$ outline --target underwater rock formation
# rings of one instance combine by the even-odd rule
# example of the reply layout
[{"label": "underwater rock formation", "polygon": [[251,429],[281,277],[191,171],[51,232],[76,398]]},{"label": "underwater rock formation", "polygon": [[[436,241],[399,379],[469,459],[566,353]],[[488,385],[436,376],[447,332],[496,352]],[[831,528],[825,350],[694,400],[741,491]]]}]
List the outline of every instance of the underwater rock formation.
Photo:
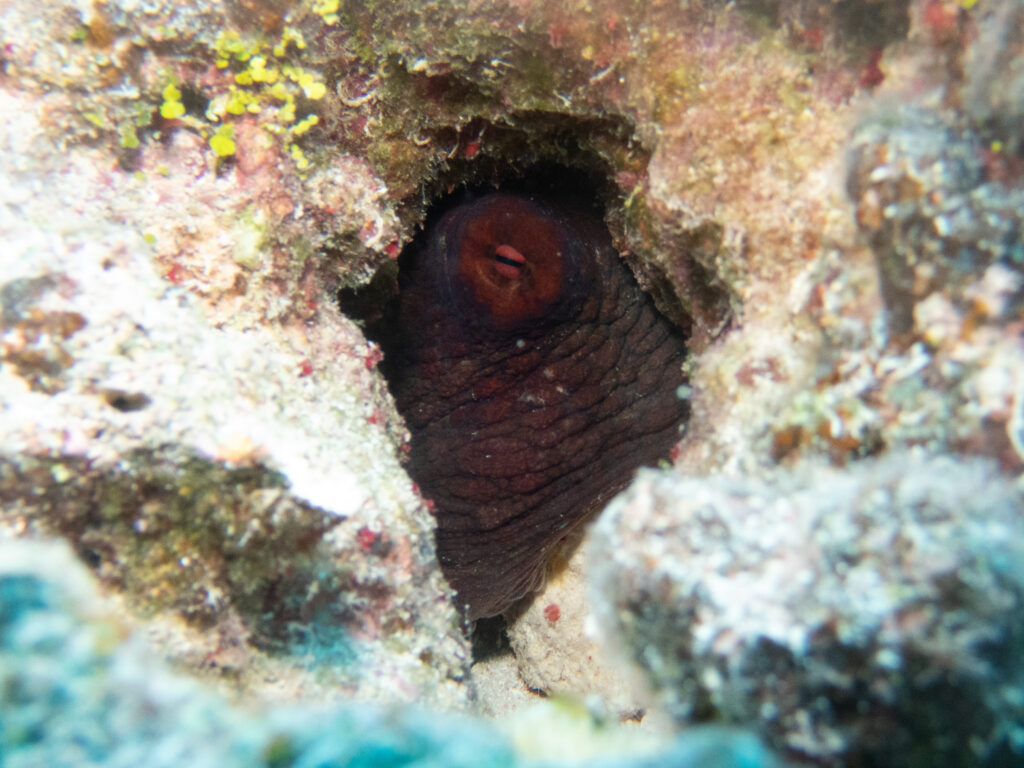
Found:
[{"label": "underwater rock formation", "polygon": [[[336,315],[300,335],[274,326],[232,330],[211,325],[194,293],[153,269],[153,252],[138,223],[126,224],[122,216],[149,194],[128,175],[117,176],[108,188],[93,183],[106,154],[58,156],[40,146],[38,118],[23,96],[0,92],[7,125],[2,135],[0,224],[6,244],[0,256],[0,408],[3,412],[0,447],[0,531],[17,536],[63,535],[111,588],[122,591],[131,610],[147,618],[183,619],[190,632],[168,636],[166,653],[220,683],[287,698],[303,690],[332,699],[358,688],[364,696],[419,698],[450,709],[466,705],[469,650],[435,561],[431,518],[399,464],[403,433],[374,367],[380,354],[351,323]],[[206,177],[190,182],[193,194],[218,194],[221,207],[256,205],[247,190]],[[196,238],[222,241],[224,212],[215,207],[189,218]],[[162,211],[184,216],[189,202],[168,191]],[[179,167],[169,177],[183,185]]]},{"label": "underwater rock formation", "polygon": [[[889,703],[915,727],[970,702],[977,713],[949,726],[981,751],[1019,744],[1015,668],[986,645],[995,683],[984,668],[955,666],[978,656],[958,619],[989,627],[1009,619],[1011,573],[994,560],[986,573],[976,538],[939,540],[944,522],[918,519],[928,509],[948,515],[950,531],[976,531],[937,495],[955,477],[978,492],[962,504],[991,522],[1024,464],[1024,340],[1021,334],[1022,42],[1022,0],[741,0],[737,2],[500,2],[312,0],[147,1],[9,0],[0,16],[0,488],[2,537],[61,536],[178,667],[252,701],[359,697],[456,709],[477,706],[475,690],[521,694],[524,679],[553,697],[584,695],[597,711],[622,717],[618,676],[595,671],[579,628],[636,642],[639,627],[657,628],[647,664],[678,715],[749,721],[782,747],[823,763],[886,750],[857,708]],[[382,353],[359,324],[379,315],[398,279],[398,259],[437,201],[461,190],[501,187],[540,162],[576,170],[590,178],[615,250],[662,313],[687,329],[686,426],[657,482],[648,475],[622,503],[688,510],[675,491],[708,492],[726,523],[707,551],[764,577],[750,635],[743,615],[713,616],[722,631],[701,664],[657,654],[701,633],[676,601],[630,601],[623,612],[594,618],[574,588],[539,597],[510,630],[521,674],[474,690],[488,669],[473,661],[453,594],[437,564],[433,517],[402,465],[413,447],[381,372]],[[820,556],[823,589],[756,570],[779,562],[755,544],[783,536],[801,554],[845,519],[888,532],[859,489],[880,488],[879,506],[931,547],[934,574],[910,550],[887,551],[857,528]],[[697,521],[670,539],[625,540],[671,571],[667,584],[697,584],[717,564],[686,548],[707,531]],[[908,740],[891,747],[961,757],[941,735],[903,725]],[[851,640],[839,622],[811,638],[839,659],[792,644],[823,614],[865,631]],[[913,480],[919,510],[882,498]],[[936,588],[894,619],[884,612],[930,584]],[[581,572],[578,559],[549,580],[558,589]],[[962,584],[942,570],[953,560],[975,580]],[[878,655],[841,654],[895,637]],[[337,300],[366,289],[360,314]],[[844,488],[854,500],[837,512],[826,502]],[[908,448],[939,457],[919,465],[905,458]],[[890,669],[913,650],[912,675]],[[766,666],[732,668],[733,653]],[[523,262],[503,249],[505,273]],[[870,623],[874,607],[896,628]],[[821,614],[794,614],[788,598]],[[827,461],[823,480],[807,474]]]},{"label": "underwater rock formation", "polygon": [[[427,768],[535,768],[580,765],[573,761],[538,760],[520,755],[492,724],[409,708],[370,706],[280,707],[267,711],[234,707],[223,698],[165,668],[138,637],[133,637],[99,598],[90,577],[65,546],[47,542],[1,542],[0,547],[0,758],[6,768],[113,767],[140,764],[168,768],[184,765],[225,768],[330,765],[368,768],[382,765]],[[778,763],[752,736],[738,731],[699,730],[649,756],[591,759],[586,764],[606,768],[651,768],[668,764],[682,768],[698,768],[712,763],[720,768],[772,768]]]},{"label": "underwater rock formation", "polygon": [[1012,765],[1022,760],[1024,669],[1024,524],[1021,493],[1013,484],[999,479],[991,463],[897,454],[839,471],[808,465],[766,480],[723,477],[687,478],[647,470],[611,504],[594,528],[590,565],[594,606],[608,633],[645,672],[680,722],[751,723],[776,749],[818,765]]},{"label": "underwater rock formation", "polygon": [[916,303],[934,294],[947,293],[956,307],[970,312],[973,297],[970,287],[990,269],[991,279],[1006,283],[1005,297],[998,307],[979,307],[976,311],[1005,318],[1019,312],[1022,295],[1019,276],[1012,274],[1024,261],[1024,186],[1007,185],[1005,179],[992,179],[986,167],[986,150],[976,133],[949,125],[936,114],[918,110],[899,110],[877,115],[859,127],[851,145],[850,193],[858,205],[857,222],[878,258],[882,287],[893,333],[904,334],[912,329]]}]

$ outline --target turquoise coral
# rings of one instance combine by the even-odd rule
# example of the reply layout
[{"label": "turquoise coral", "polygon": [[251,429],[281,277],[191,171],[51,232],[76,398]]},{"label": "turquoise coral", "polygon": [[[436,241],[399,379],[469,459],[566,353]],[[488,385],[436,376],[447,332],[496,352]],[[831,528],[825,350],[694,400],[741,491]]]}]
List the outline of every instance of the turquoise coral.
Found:
[{"label": "turquoise coral", "polygon": [[[239,710],[193,681],[173,676],[134,642],[119,643],[124,630],[103,614],[89,577],[65,546],[35,542],[0,544],[0,761],[6,768],[69,767],[119,768],[144,764],[153,768],[244,768],[312,768],[322,766],[365,768],[413,766],[420,768],[512,768],[543,765],[520,757],[490,725],[469,719],[423,712],[414,708],[386,708],[353,704],[318,710],[312,707],[281,707],[262,713]],[[598,762],[605,768],[645,768],[669,764],[681,767],[770,768],[774,761],[752,737],[732,731],[699,731],[655,757]]]}]

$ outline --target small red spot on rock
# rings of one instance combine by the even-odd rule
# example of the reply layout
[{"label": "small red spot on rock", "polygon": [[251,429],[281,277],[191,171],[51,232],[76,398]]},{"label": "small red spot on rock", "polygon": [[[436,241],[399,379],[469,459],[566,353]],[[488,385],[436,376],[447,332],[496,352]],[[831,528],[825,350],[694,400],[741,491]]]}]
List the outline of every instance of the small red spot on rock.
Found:
[{"label": "small red spot on rock", "polygon": [[165,274],[165,278],[173,284],[177,285],[184,281],[186,275],[184,266],[178,263],[174,263],[171,267]]},{"label": "small red spot on rock", "polygon": [[825,36],[825,30],[819,26],[813,26],[802,30],[801,34],[806,44],[811,50],[820,51],[823,47]]},{"label": "small red spot on rock", "polygon": [[639,174],[633,171],[624,170],[618,173],[615,178],[618,185],[625,191],[631,191],[636,187],[640,180]]},{"label": "small red spot on rock", "polygon": [[372,370],[383,358],[383,353],[379,347],[372,343],[368,345],[368,352],[364,359],[365,366],[367,370]]},{"label": "small red spot on rock", "polygon": [[670,455],[670,459],[673,463],[677,462],[681,453],[681,448],[679,444],[675,444],[671,450]]},{"label": "small red spot on rock", "polygon": [[879,48],[871,49],[869,61],[863,69],[859,83],[860,87],[876,87],[884,81],[885,75],[879,66],[883,53],[883,49]]},{"label": "small red spot on rock", "polygon": [[544,614],[548,621],[553,623],[558,621],[560,618],[560,609],[558,605],[553,602],[544,608]]},{"label": "small red spot on rock", "polygon": [[936,42],[944,42],[952,37],[957,29],[959,17],[959,9],[956,5],[948,3],[943,0],[929,0],[923,10],[923,21],[929,27]]},{"label": "small red spot on rock", "polygon": [[398,257],[400,253],[400,249],[399,242],[396,240],[388,244],[385,248],[385,252],[388,257],[393,259]]},{"label": "small red spot on rock", "polygon": [[311,362],[307,359],[303,359],[300,364],[300,370],[299,377],[305,377],[311,375],[313,371],[313,367]]},{"label": "small red spot on rock", "polygon": [[378,538],[378,534],[364,526],[365,527],[360,528],[356,535],[356,539],[360,549],[364,552],[369,552],[371,548]]},{"label": "small red spot on rock", "polygon": [[475,140],[467,142],[464,152],[466,159],[473,159],[478,154],[480,147],[480,142]]},{"label": "small red spot on rock", "polygon": [[[431,499],[423,498],[420,487],[417,483],[413,482],[412,487],[415,494],[421,498],[425,507],[432,513],[435,511],[436,507],[435,503]],[[408,452],[407,443],[403,447],[403,451]]]},{"label": "small red spot on rock", "polygon": [[735,376],[736,382],[745,387],[750,387],[754,386],[755,380],[755,373],[759,372],[751,363],[747,362],[736,372]]}]

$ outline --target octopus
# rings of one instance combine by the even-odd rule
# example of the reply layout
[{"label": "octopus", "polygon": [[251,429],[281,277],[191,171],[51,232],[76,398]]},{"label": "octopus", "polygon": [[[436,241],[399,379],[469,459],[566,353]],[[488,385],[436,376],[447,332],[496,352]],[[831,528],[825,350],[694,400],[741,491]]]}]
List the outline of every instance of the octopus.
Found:
[{"label": "octopus", "polygon": [[402,256],[398,291],[376,334],[385,353],[384,371],[397,406],[412,435],[407,471],[433,505],[439,563],[468,621],[499,614],[541,586],[552,550],[629,482],[636,468],[667,457],[689,412],[676,391],[686,381],[682,366],[687,342],[681,330],[660,314],[613,247],[606,227],[596,209],[575,201],[495,191],[456,205],[427,225],[422,237]]}]

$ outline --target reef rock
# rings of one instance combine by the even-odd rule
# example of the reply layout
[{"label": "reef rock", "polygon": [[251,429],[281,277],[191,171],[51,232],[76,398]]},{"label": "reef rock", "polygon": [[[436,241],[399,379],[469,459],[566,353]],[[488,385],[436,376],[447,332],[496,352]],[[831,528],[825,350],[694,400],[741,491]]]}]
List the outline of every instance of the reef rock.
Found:
[{"label": "reef rock", "polygon": [[769,478],[687,477],[667,472],[645,471],[608,509],[594,528],[590,565],[593,581],[592,601],[602,625],[661,692],[664,703],[681,723],[710,721],[754,726],[775,748],[815,765],[1010,765],[1020,760],[1024,744],[1022,621],[1024,594],[1024,525],[1019,488],[999,479],[989,463],[898,454],[840,471],[807,465]]},{"label": "reef rock", "polygon": [[[0,280],[2,442],[0,446],[0,527],[7,536],[63,535],[111,588],[121,589],[138,615],[184,619],[191,633],[168,629],[168,653],[231,685],[253,685],[269,695],[291,696],[308,687],[330,697],[358,687],[363,695],[433,700],[445,707],[464,706],[468,648],[435,561],[432,518],[399,466],[403,432],[373,368],[380,356],[351,323],[338,316],[304,332],[285,325],[230,329],[212,327],[195,295],[153,270],[153,250],[143,234],[152,213],[145,190],[129,174],[106,175],[98,155],[80,151],[63,158],[40,147],[38,117],[27,102],[3,92],[3,112],[10,117],[3,132]],[[207,178],[225,208],[238,203],[238,186]],[[223,210],[191,221],[219,239]]]},{"label": "reef rock", "polygon": [[[340,706],[236,707],[204,687],[167,669],[99,596],[94,582],[65,546],[50,542],[1,542],[0,547],[0,757],[8,768],[75,766],[112,767],[144,763],[161,768],[183,765],[231,767],[288,765],[393,766],[503,768],[581,765],[576,760],[536,759],[522,753],[490,724],[406,707]],[[713,765],[723,768],[772,768],[778,764],[752,736],[732,730],[698,730],[662,749],[641,757],[598,757],[585,763],[603,768],[649,768],[669,764],[683,768]]]},{"label": "reef rock", "polygon": [[[596,660],[583,627],[636,655],[681,726],[703,718],[754,724],[776,747],[816,762],[1020,760],[1019,638],[1013,477],[1024,465],[1022,20],[1024,0],[740,0],[733,2],[354,0],[179,2],[9,0],[0,16],[0,528],[3,538],[61,538],[178,667],[249,699],[357,697],[500,713],[504,694],[580,697],[600,713],[654,720],[653,704]],[[403,468],[412,444],[380,374],[382,350],[364,336],[399,286],[399,254],[454,191],[511,188],[539,166],[583,178],[623,262],[686,339],[686,361],[666,375],[688,415],[662,474],[644,474],[597,527],[596,613],[582,599],[580,552],[552,566],[547,591],[508,614],[518,676],[485,679],[438,565],[430,506]]]}]

